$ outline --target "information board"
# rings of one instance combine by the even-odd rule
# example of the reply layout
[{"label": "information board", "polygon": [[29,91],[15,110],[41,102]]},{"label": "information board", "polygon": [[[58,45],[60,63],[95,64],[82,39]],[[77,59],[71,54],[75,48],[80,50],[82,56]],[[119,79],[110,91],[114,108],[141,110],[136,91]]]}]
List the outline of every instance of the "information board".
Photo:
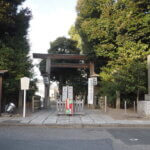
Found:
[{"label": "information board", "polygon": [[28,77],[24,77],[22,78],[21,79],[21,90],[28,90],[29,88],[30,79]]},{"label": "information board", "polygon": [[93,78],[89,78],[88,81],[88,104],[93,104],[94,96],[94,89],[93,82]]},{"label": "information board", "polygon": [[97,77],[92,77],[93,81],[93,84],[94,86],[97,85]]},{"label": "information board", "polygon": [[66,101],[67,97],[68,99],[68,93],[67,95],[68,89],[67,91],[67,86],[63,86],[62,93],[62,101]]},{"label": "information board", "polygon": [[71,100],[73,100],[73,87],[72,86],[68,86],[68,98]]},{"label": "information board", "polygon": [[66,101],[67,97],[68,98],[71,100],[73,100],[73,87],[71,86],[63,86],[62,93],[62,101]]}]

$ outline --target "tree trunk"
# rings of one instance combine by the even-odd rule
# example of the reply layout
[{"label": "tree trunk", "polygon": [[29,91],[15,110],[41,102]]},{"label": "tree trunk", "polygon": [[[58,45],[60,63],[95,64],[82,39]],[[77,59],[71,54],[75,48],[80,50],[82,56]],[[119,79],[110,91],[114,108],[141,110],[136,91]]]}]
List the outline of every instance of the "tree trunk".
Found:
[{"label": "tree trunk", "polygon": [[120,109],[120,91],[116,91],[116,109]]},{"label": "tree trunk", "polygon": [[19,96],[18,109],[19,113],[22,113],[23,109],[23,91],[19,90]]},{"label": "tree trunk", "polygon": [[137,92],[137,97],[136,102],[138,106],[139,96],[139,88]]}]

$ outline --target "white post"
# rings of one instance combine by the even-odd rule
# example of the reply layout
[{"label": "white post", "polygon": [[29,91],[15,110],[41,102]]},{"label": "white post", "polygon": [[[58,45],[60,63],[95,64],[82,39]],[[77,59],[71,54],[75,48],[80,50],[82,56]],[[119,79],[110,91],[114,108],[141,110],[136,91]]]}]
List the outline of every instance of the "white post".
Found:
[{"label": "white post", "polygon": [[127,107],[126,100],[124,105],[125,111],[125,115],[127,112]]},{"label": "white post", "polygon": [[26,90],[24,90],[24,99],[23,112],[23,116],[25,119],[26,113]]},{"label": "white post", "polygon": [[105,96],[105,113],[107,110],[107,96]]},{"label": "white post", "polygon": [[21,90],[25,91],[24,92],[24,96],[23,107],[23,116],[25,119],[26,111],[26,90],[30,89],[29,88],[30,79],[28,77],[24,77],[22,78],[21,79]]}]

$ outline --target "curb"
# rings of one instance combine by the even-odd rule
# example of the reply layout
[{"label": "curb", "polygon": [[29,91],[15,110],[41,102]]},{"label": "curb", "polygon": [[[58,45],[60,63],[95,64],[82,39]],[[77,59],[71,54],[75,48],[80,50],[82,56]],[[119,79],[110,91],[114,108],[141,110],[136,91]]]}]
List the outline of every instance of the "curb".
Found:
[{"label": "curb", "polygon": [[150,124],[128,124],[114,123],[110,124],[112,123],[104,124],[31,124],[15,123],[0,123],[0,127],[8,126],[8,127],[12,126],[11,127],[15,126],[24,127],[41,127],[56,128],[136,128],[134,127],[139,128],[150,128]]}]

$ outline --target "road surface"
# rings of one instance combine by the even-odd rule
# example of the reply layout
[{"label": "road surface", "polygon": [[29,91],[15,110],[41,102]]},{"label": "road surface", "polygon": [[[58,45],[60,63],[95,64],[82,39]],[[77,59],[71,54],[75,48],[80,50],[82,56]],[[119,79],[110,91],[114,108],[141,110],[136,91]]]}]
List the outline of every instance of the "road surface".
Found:
[{"label": "road surface", "polygon": [[144,128],[146,129],[140,128],[89,128],[77,129],[57,128],[39,127],[35,126],[31,127],[25,127],[15,126],[13,127],[7,126],[3,127],[0,127],[0,150],[150,150],[150,128]]}]

